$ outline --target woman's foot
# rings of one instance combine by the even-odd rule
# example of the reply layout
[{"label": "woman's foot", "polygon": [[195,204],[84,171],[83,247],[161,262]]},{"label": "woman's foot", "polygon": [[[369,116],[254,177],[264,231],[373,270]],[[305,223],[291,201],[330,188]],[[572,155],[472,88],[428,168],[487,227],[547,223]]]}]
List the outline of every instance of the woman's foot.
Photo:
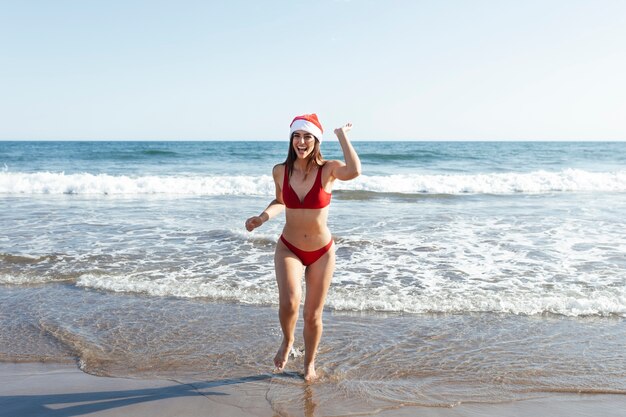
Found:
[{"label": "woman's foot", "polygon": [[294,341],[289,341],[284,339],[274,359],[274,364],[277,371],[283,371],[283,370],[287,363],[289,355],[291,351]]},{"label": "woman's foot", "polygon": [[313,382],[317,380],[318,376],[315,370],[315,367],[314,363],[308,364],[310,365],[305,366],[304,378],[306,382]]}]

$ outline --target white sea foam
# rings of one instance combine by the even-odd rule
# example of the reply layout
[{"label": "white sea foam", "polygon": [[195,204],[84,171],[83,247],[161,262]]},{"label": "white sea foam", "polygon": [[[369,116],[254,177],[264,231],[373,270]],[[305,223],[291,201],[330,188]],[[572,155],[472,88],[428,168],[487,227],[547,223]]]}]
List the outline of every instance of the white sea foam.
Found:
[{"label": "white sea foam", "polygon": [[[604,172],[592,172],[574,169],[567,169],[557,172],[539,171],[524,173],[498,173],[455,175],[429,175],[415,174],[393,175],[364,175],[351,182],[335,184],[337,190],[363,191],[381,193],[420,194],[498,194],[564,192],[626,192],[626,171]],[[269,176],[232,175],[216,176],[137,176],[100,174],[96,175],[87,173],[71,174],[49,172],[31,173],[0,172],[0,194],[83,194],[116,195],[165,194],[178,195],[273,195],[273,179]]]},{"label": "white sea foam", "polygon": [[153,296],[171,296],[185,298],[208,298],[216,300],[240,302],[244,304],[265,305],[274,304],[276,297],[269,285],[254,285],[234,286],[226,282],[209,282],[199,278],[185,277],[179,273],[171,273],[156,279],[148,274],[139,274],[133,273],[116,275],[102,274],[83,274],[77,281],[77,286],[117,292],[141,293]]},{"label": "white sea foam", "polygon": [[626,171],[610,172],[591,172],[573,169],[566,169],[558,172],[539,171],[524,173],[503,173],[452,175],[402,175],[380,176],[364,176],[346,184],[343,189],[359,190],[375,192],[412,194],[417,193],[442,194],[461,194],[465,193],[480,194],[543,193],[541,192],[569,191],[578,192],[582,191],[619,192],[626,191]]},{"label": "white sea foam", "polygon": [[105,174],[96,175],[87,173],[71,174],[47,172],[35,173],[19,173],[1,172],[0,177],[0,193],[9,194],[89,194],[112,195],[160,194],[189,195],[266,195],[272,192],[273,182],[270,176],[214,176],[210,177],[148,176],[133,177],[124,175],[117,176]]},{"label": "white sea foam", "polygon": [[48,277],[41,275],[10,274],[0,273],[0,284],[17,285],[28,285],[48,283],[54,281]]},{"label": "white sea foam", "polygon": [[[530,315],[550,313],[568,316],[609,315],[626,316],[626,290],[622,288],[612,288],[586,293],[573,291],[561,293],[557,292],[547,293],[538,287],[519,291],[497,291],[487,288],[479,289],[473,288],[473,283],[452,288],[449,283],[445,283],[436,291],[427,290],[418,294],[411,288],[398,288],[361,286],[349,287],[334,285],[331,289],[326,305],[336,310],[429,313],[491,312]],[[202,298],[258,305],[272,305],[277,303],[277,295],[273,279],[266,282],[237,287],[220,283],[207,282],[200,279],[182,279],[177,273],[157,280],[135,274],[123,275],[101,275],[85,274],[78,279],[77,286],[117,292],[147,294],[153,296],[172,296],[184,298]]]}]

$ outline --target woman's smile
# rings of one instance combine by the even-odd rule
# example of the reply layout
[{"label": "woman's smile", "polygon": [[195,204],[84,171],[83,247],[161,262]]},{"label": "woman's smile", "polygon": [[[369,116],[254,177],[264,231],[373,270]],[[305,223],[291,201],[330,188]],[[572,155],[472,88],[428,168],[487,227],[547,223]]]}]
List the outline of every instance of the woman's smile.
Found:
[{"label": "woman's smile", "polygon": [[308,154],[310,150],[308,146],[304,145],[297,145],[296,148],[296,152],[297,152],[299,156],[306,156],[307,152]]}]

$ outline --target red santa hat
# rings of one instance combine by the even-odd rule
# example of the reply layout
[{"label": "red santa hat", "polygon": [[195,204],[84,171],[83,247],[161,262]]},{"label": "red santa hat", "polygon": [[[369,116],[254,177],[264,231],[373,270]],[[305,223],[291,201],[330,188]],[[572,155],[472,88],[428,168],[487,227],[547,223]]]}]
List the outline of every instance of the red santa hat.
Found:
[{"label": "red santa hat", "polygon": [[292,122],[290,126],[290,135],[294,132],[299,130],[307,132],[311,134],[317,138],[321,144],[323,130],[322,126],[318,119],[317,115],[313,113],[314,114],[307,114],[295,117]]}]

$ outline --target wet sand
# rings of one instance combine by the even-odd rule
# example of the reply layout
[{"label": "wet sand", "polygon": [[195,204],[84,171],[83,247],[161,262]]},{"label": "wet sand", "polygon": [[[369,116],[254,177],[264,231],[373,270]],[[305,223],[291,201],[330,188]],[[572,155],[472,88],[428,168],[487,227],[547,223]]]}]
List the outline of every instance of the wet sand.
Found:
[{"label": "wet sand", "polygon": [[[348,415],[345,404],[329,404],[322,398],[316,397],[316,384],[304,385],[301,406],[288,409],[276,409],[266,400],[266,394],[275,380],[286,377],[266,374],[206,381],[189,381],[173,379],[142,379],[99,377],[87,374],[71,365],[35,363],[2,363],[0,367],[0,416],[18,416],[23,417],[46,416],[65,417],[85,415],[96,416],[132,416],[136,417],[195,416],[303,416]],[[358,415],[370,415],[396,417],[405,416],[437,416],[446,417],[469,416],[583,416],[622,417],[626,408],[626,396],[605,394],[547,394],[543,393],[532,399],[494,404],[464,403],[454,407],[440,407],[399,406],[387,409],[375,409]]]},{"label": "wet sand", "polygon": [[76,416],[88,414],[94,416],[133,416],[137,417],[182,416],[261,416],[272,415],[271,409],[263,397],[263,376],[188,383],[181,381],[161,379],[142,379],[99,377],[87,374],[70,365],[50,364],[0,364],[0,416],[26,417],[35,416]]}]

